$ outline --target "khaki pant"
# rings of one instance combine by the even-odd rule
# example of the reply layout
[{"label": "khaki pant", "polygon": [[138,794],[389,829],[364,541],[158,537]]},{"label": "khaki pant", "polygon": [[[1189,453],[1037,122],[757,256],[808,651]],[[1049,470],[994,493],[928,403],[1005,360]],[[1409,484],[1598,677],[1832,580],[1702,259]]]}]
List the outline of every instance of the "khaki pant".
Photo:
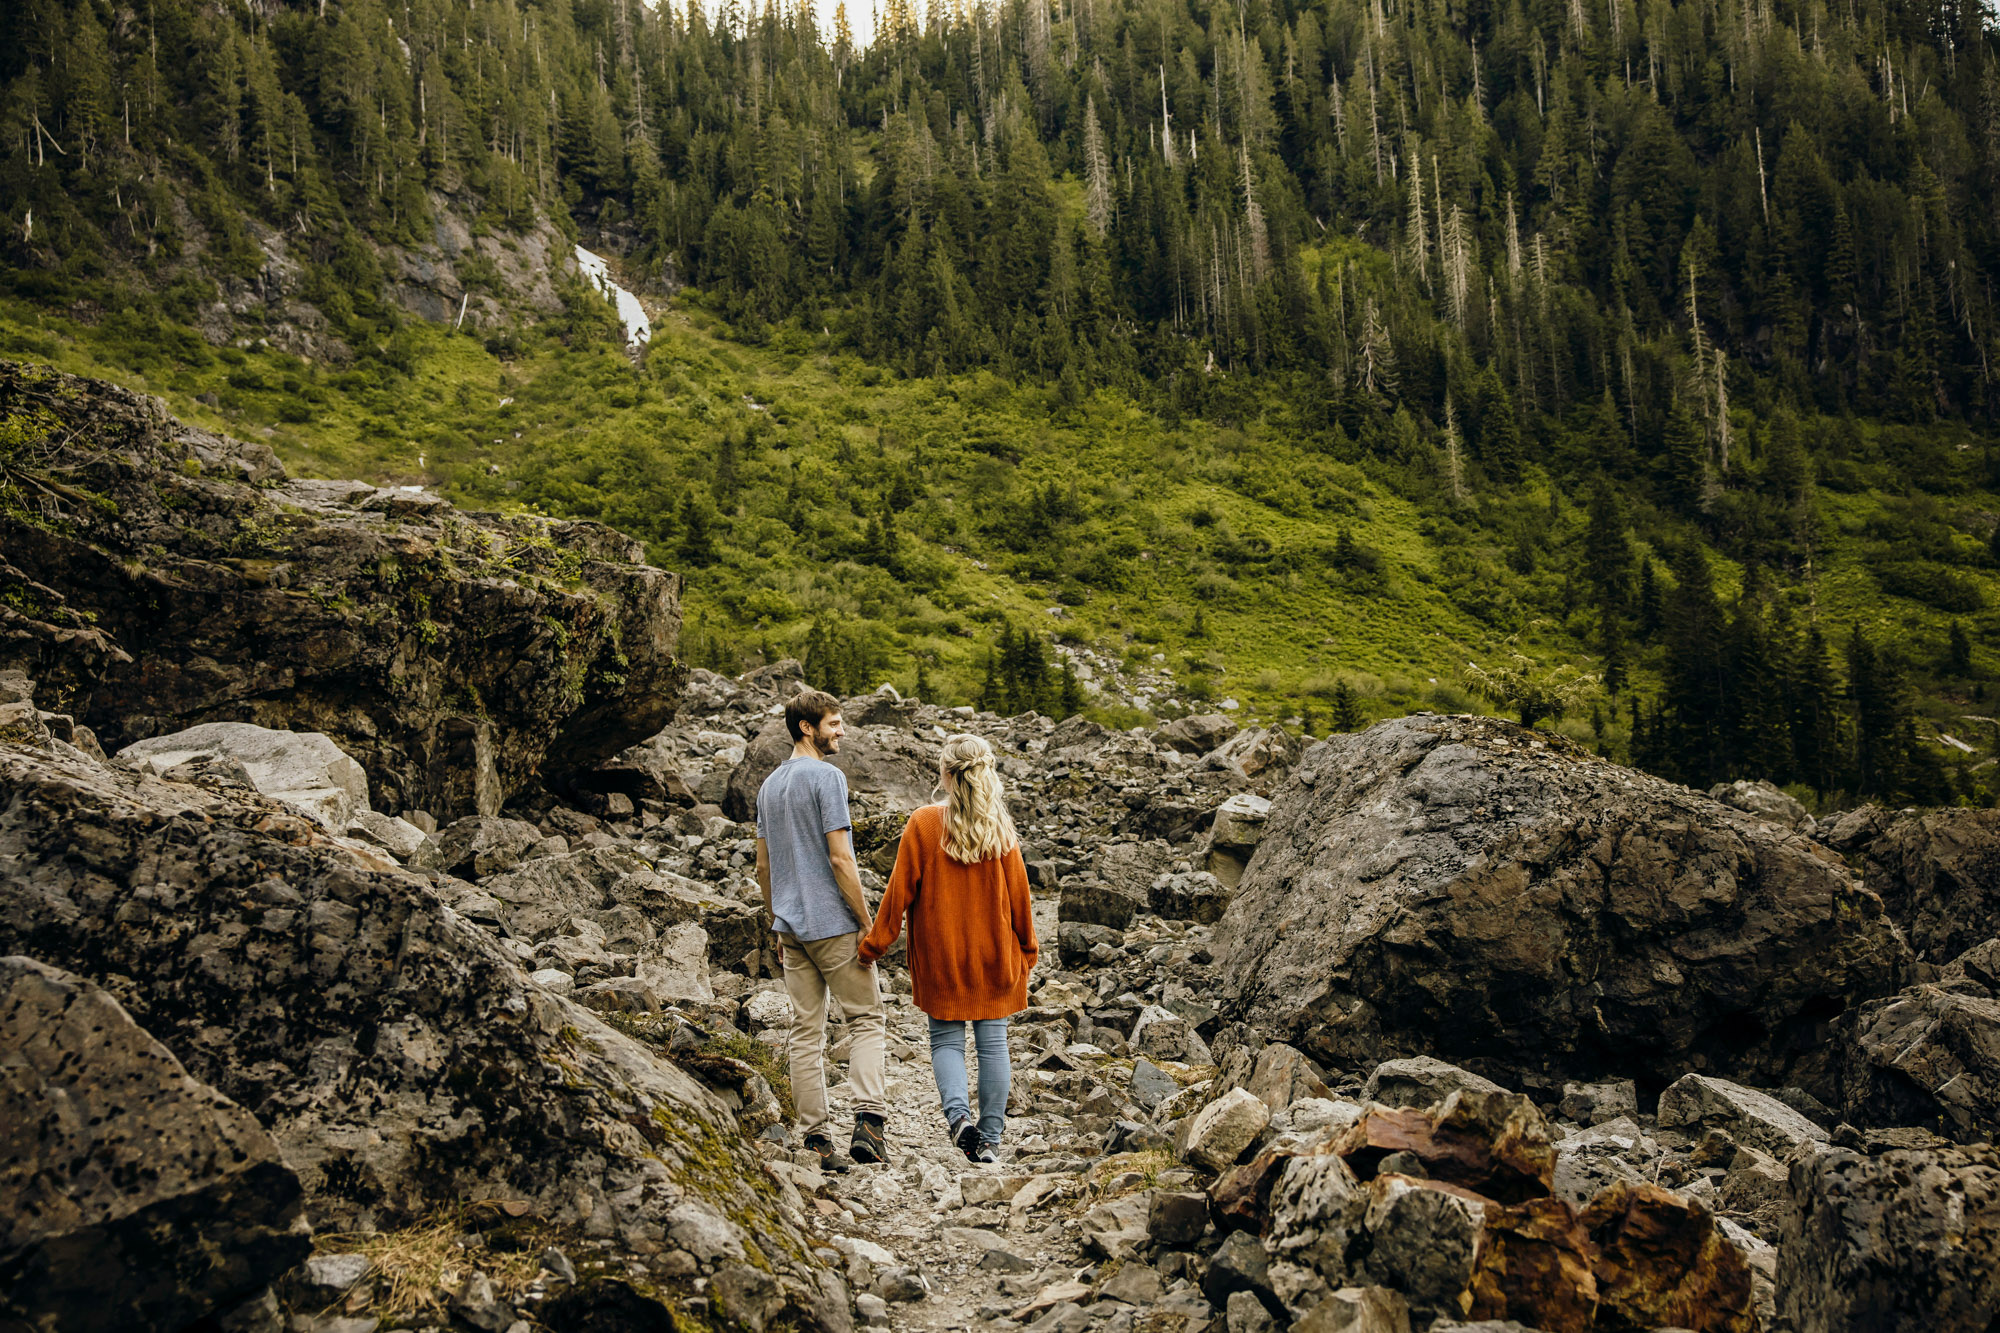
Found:
[{"label": "khaki pant", "polygon": [[838,1003],[852,1035],[848,1070],[854,1093],[854,1111],[885,1115],[886,1010],[878,989],[875,971],[858,963],[858,932],[804,942],[781,932],[785,982],[794,1013],[789,1045],[789,1070],[801,1135],[820,1131],[828,1119],[825,1073],[825,1037],[829,998]]}]

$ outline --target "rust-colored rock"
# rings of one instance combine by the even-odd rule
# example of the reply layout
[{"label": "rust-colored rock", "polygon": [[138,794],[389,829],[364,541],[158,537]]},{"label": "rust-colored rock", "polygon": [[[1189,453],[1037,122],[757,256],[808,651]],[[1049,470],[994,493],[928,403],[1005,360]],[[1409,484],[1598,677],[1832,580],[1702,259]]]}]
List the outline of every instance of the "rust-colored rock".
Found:
[{"label": "rust-colored rock", "polygon": [[1458,1091],[1431,1112],[1408,1110],[1371,1111],[1347,1131],[1337,1149],[1359,1178],[1367,1179],[1391,1153],[1409,1152],[1421,1161],[1432,1179],[1455,1184],[1508,1205],[1551,1194],[1556,1155],[1542,1117],[1527,1097],[1509,1093]]},{"label": "rust-colored rock", "polygon": [[1595,1328],[1611,1333],[1678,1327],[1701,1333],[1749,1333],[1755,1326],[1751,1274],[1743,1254],[1724,1237],[1711,1214],[1699,1203],[1650,1184],[1621,1181],[1601,1192],[1584,1210],[1580,1222],[1598,1252],[1594,1268],[1600,1305]]},{"label": "rust-colored rock", "polygon": [[1221,1232],[1246,1231],[1260,1235],[1267,1229],[1270,1195],[1294,1153],[1265,1151],[1248,1163],[1234,1167],[1222,1175],[1210,1190],[1211,1217]]},{"label": "rust-colored rock", "polygon": [[1591,1333],[1598,1305],[1594,1246],[1567,1200],[1546,1198],[1485,1210],[1485,1230],[1471,1287],[1472,1301],[1468,1319],[1514,1320],[1549,1333]]}]

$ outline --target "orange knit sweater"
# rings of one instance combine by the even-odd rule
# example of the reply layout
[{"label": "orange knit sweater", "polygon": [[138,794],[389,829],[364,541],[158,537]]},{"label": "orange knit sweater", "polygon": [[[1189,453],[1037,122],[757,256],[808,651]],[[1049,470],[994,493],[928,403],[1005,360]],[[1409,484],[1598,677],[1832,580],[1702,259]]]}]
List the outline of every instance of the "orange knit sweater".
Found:
[{"label": "orange knit sweater", "polygon": [[993,859],[968,865],[953,860],[944,849],[943,806],[928,805],[911,814],[902,835],[895,867],[869,932],[858,948],[862,961],[872,964],[892,947],[908,914],[910,936],[908,954],[915,1004],[927,1014],[943,1021],[1009,1017],[1026,1007],[1026,978],[1038,955],[1025,866],[1018,846]]}]

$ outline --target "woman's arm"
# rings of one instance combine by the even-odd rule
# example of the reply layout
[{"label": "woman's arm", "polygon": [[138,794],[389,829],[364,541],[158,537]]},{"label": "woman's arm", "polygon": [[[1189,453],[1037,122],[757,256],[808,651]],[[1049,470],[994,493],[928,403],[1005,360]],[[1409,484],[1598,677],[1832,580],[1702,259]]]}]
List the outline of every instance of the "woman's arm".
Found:
[{"label": "woman's arm", "polygon": [[903,830],[893,871],[874,917],[873,924],[858,947],[858,956],[863,963],[871,966],[889,951],[901,932],[906,913],[920,886],[921,860],[917,847],[916,818],[913,814]]},{"label": "woman's arm", "polygon": [[1017,845],[1004,856],[1003,863],[1012,928],[1019,943],[1028,968],[1032,969],[1037,962],[1039,949],[1033,921],[1032,904],[1025,865],[1020,849]]}]

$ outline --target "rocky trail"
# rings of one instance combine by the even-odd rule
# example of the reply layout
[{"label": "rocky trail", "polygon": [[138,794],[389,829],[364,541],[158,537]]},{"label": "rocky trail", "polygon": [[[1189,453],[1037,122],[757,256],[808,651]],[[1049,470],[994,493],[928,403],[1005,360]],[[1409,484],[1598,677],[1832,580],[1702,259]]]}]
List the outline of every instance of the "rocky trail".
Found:
[{"label": "rocky trail", "polygon": [[1134,730],[941,707],[881,690],[846,700],[843,751],[865,886],[879,893],[907,813],[929,798],[943,740],[969,730],[994,744],[1029,867],[1043,954],[1011,1032],[1010,1124],[999,1163],[975,1167],[947,1141],[901,954],[881,965],[890,1003],[888,1164],[827,1174],[786,1127],[789,1010],[752,878],[757,787],[788,750],[781,710],[804,676],[789,660],[731,679],[677,664],[678,582],[600,526],[459,514],[433,496],[287,479],[266,452],[184,427],[156,404],[107,387],[0,366],[0,408],[31,404],[59,426],[18,465],[37,499],[0,511],[0,1329],[147,1329],[269,1333],[982,1330],[998,1333],[1625,1333],[1629,1330],[1990,1333],[2000,1306],[2000,818],[1990,811],[1858,809],[1821,822],[1765,783],[1690,792],[1494,719],[1416,715],[1315,742],[1212,714]]}]

